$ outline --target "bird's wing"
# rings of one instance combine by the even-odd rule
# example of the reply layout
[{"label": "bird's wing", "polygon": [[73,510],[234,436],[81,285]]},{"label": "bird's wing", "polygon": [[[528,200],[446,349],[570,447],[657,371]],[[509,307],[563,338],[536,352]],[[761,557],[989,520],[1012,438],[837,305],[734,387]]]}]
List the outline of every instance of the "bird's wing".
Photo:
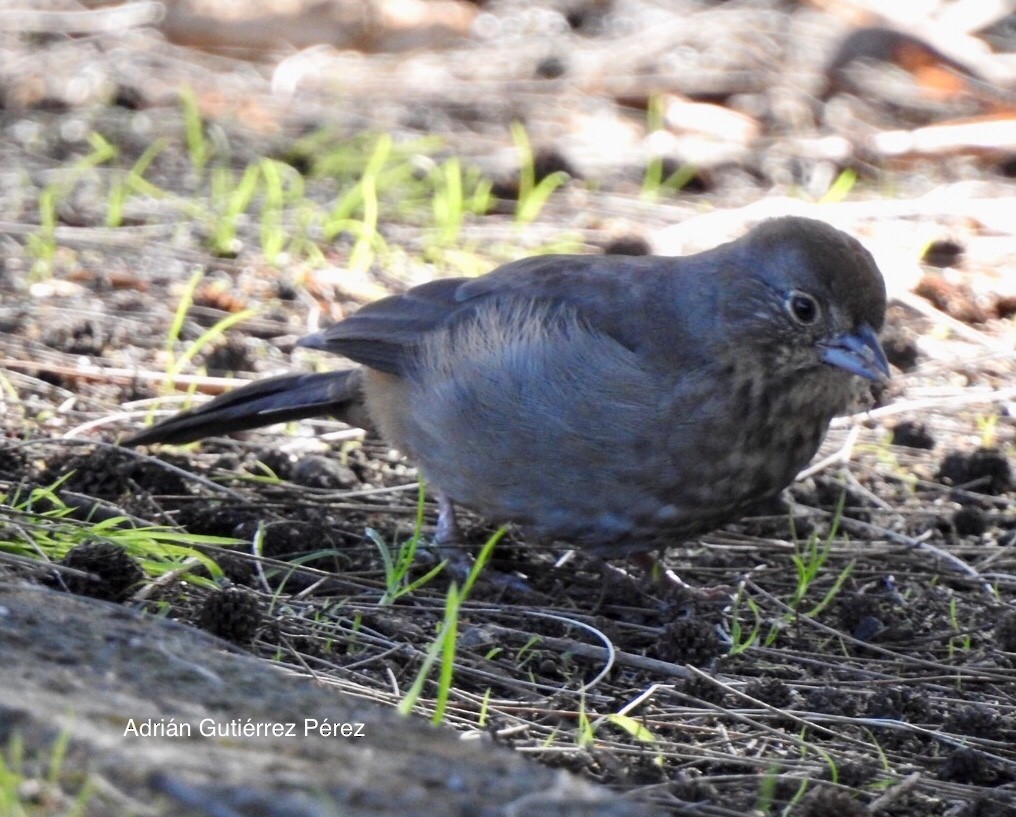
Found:
[{"label": "bird's wing", "polygon": [[415,287],[401,295],[390,296],[364,306],[354,314],[322,331],[303,338],[297,344],[301,346],[319,349],[341,355],[371,368],[393,374],[403,374],[413,350],[427,334],[451,321],[462,308],[456,297],[456,290],[469,279],[452,278],[438,280]]},{"label": "bird's wing", "polygon": [[649,274],[655,259],[648,257],[627,257],[548,255],[515,261],[481,277],[442,279],[412,288],[404,294],[388,297],[365,306],[348,318],[300,341],[300,345],[340,354],[373,369],[401,376],[412,365],[415,350],[429,333],[450,328],[474,315],[477,309],[497,309],[499,304],[538,303],[553,308],[558,306],[571,309],[579,320],[592,330],[612,337],[632,349],[639,343],[632,316],[642,316],[637,304],[653,298],[656,277]]}]

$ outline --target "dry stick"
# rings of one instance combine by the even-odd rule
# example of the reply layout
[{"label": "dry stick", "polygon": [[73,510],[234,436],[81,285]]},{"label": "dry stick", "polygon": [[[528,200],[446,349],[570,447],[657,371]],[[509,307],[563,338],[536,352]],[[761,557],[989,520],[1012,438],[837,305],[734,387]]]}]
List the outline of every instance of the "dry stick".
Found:
[{"label": "dry stick", "polygon": [[863,496],[874,505],[884,511],[890,511],[894,510],[893,506],[888,502],[882,499],[867,487],[861,484],[853,472],[848,469],[843,469],[842,473],[851,489]]},{"label": "dry stick", "polygon": [[832,465],[843,464],[850,462],[854,447],[859,436],[862,424],[867,421],[879,420],[889,416],[936,407],[1004,402],[1016,399],[1016,386],[1002,389],[965,389],[955,394],[912,400],[902,400],[887,406],[833,419],[829,428],[848,427],[848,435],[839,449],[804,469],[797,475],[796,480],[802,480],[822,471]]},{"label": "dry stick", "polygon": [[[800,472],[796,479],[801,480],[824,470],[831,465],[849,463],[861,426],[858,418],[879,419],[885,416],[937,405],[959,403],[964,405],[979,402],[1002,402],[1016,398],[1016,387],[1006,389],[976,392],[900,403],[842,419],[836,426],[847,422],[851,424],[846,440],[838,450]],[[844,528],[869,534],[875,533],[899,544],[927,551],[956,571],[969,577],[980,583],[981,589],[991,596],[995,595],[993,588],[974,568],[954,555],[927,543],[870,523],[843,517],[840,521]]]},{"label": "dry stick", "polygon": [[[689,666],[690,672],[699,679],[715,685],[738,698],[752,704],[752,708],[761,709],[779,718],[791,721],[803,728],[810,729],[829,738],[834,738],[867,750],[871,749],[870,744],[860,739],[840,733],[825,726],[811,722],[797,713],[776,707],[758,699],[735,687],[693,666]],[[807,741],[781,729],[775,728],[735,710],[700,700],[701,705],[712,708],[728,717],[746,722],[781,740],[788,741],[800,747],[809,748]]]},{"label": "dry stick", "polygon": [[927,300],[908,291],[901,291],[893,294],[892,299],[917,312],[930,320],[943,324],[955,335],[992,351],[1002,353],[1013,351],[1012,344],[994,338],[945,313]]},{"label": "dry stick", "polygon": [[[108,248],[122,247],[136,249],[149,245],[172,252],[177,260],[190,261],[197,263],[207,263],[207,255],[201,251],[175,247],[168,243],[153,241],[152,237],[170,233],[176,227],[176,223],[171,224],[150,224],[137,227],[106,228],[61,226],[54,229],[53,235],[60,246]],[[0,234],[18,236],[33,234],[39,230],[38,224],[23,223],[0,221]],[[229,260],[222,259],[216,264],[229,265]],[[65,175],[66,171],[56,171],[50,175]],[[172,71],[166,71],[167,75],[172,75]]]},{"label": "dry stick", "polygon": [[599,639],[605,646],[605,657],[603,661],[604,665],[600,672],[590,681],[579,687],[578,693],[585,693],[597,685],[609,674],[613,667],[616,659],[617,651],[612,642],[605,633],[589,624],[576,619],[543,611],[532,610],[527,614],[530,615],[558,622],[569,626],[575,626],[585,630]]},{"label": "dry stick", "polygon": [[160,2],[131,2],[118,7],[73,11],[58,11],[8,10],[0,11],[0,31],[12,31],[22,33],[37,33],[86,34],[107,32],[157,24],[165,17],[165,5]]},{"label": "dry stick", "polygon": [[872,814],[876,814],[885,809],[900,798],[908,793],[916,787],[921,780],[922,776],[920,772],[914,772],[899,783],[888,790],[881,796],[868,805],[868,811]]},{"label": "dry stick", "polygon": [[950,567],[955,571],[972,579],[979,584],[982,591],[993,598],[996,596],[995,590],[987,580],[973,567],[958,557],[925,541],[901,534],[881,526],[847,517],[841,517],[840,525],[853,533],[876,534],[912,549],[918,549],[928,552],[941,562]]},{"label": "dry stick", "polygon": [[0,551],[0,561],[28,569],[31,574],[42,576],[58,572],[61,576],[65,575],[80,579],[86,579],[90,580],[98,578],[94,573],[52,561],[46,562],[40,561],[38,558]]},{"label": "dry stick", "polygon": [[[103,499],[63,489],[59,491],[59,496],[66,506],[77,511],[86,511],[93,515],[100,512],[106,515],[99,520],[68,517],[66,521],[82,525],[115,517],[122,520],[123,524],[129,523],[139,527],[151,527],[153,522],[133,515],[112,502]],[[30,513],[14,508],[6,508],[5,513],[9,518],[23,513],[27,516],[32,517]],[[13,483],[0,483],[12,487]]]},{"label": "dry stick", "polygon": [[36,361],[30,361],[8,358],[0,358],[0,369],[12,369],[16,371],[43,372],[70,378],[121,385],[131,385],[138,382],[165,384],[176,384],[189,387],[193,386],[204,393],[219,394],[228,389],[242,386],[250,382],[248,379],[177,374],[173,375],[155,371],[88,365],[72,366]]},{"label": "dry stick", "polygon": [[[942,156],[954,153],[989,154],[1012,150],[1016,143],[1016,122],[1005,119],[983,119],[979,121],[955,121],[910,129],[881,131],[873,135],[866,144],[881,157],[918,156]],[[1003,89],[996,89],[989,85],[974,81],[975,85],[1000,101],[1009,101],[1011,94]]]},{"label": "dry stick", "polygon": [[122,411],[105,415],[80,424],[68,430],[61,436],[68,438],[79,438],[95,429],[108,425],[136,419],[141,419],[163,414],[168,415],[176,413],[172,410],[165,412],[161,412],[149,410],[140,410],[138,411]]},{"label": "dry stick", "polygon": [[1016,399],[1016,386],[998,389],[988,388],[965,388],[953,394],[899,401],[890,405],[853,415],[833,419],[830,425],[831,428],[853,427],[865,420],[877,420],[909,412],[920,411],[931,408],[940,408],[985,403],[1006,402]]},{"label": "dry stick", "polygon": [[815,218],[829,222],[843,229],[859,222],[869,222],[877,219],[922,217],[929,218],[953,216],[985,222],[1012,225],[1011,214],[1016,203],[1015,196],[978,197],[969,193],[969,185],[964,186],[962,195],[952,185],[917,198],[815,204],[788,197],[772,196],[739,208],[710,211],[658,229],[651,238],[655,249],[667,252],[680,246],[697,246],[703,235],[734,235],[748,223],[779,216],[792,215]]},{"label": "dry stick", "polygon": [[800,481],[820,472],[832,465],[845,465],[850,462],[853,449],[862,427],[860,423],[856,423],[849,429],[846,439],[838,450],[804,469],[795,477],[795,481]]},{"label": "dry stick", "polygon": [[[615,650],[613,657],[618,665],[644,670],[668,677],[676,677],[686,679],[691,677],[687,668],[673,663]],[[540,643],[557,652],[570,652],[581,657],[605,663],[610,656],[606,648],[583,643],[569,638],[541,636]],[[492,631],[503,637],[516,637],[519,633],[514,629],[493,624]],[[531,610],[526,614],[532,614]]]}]

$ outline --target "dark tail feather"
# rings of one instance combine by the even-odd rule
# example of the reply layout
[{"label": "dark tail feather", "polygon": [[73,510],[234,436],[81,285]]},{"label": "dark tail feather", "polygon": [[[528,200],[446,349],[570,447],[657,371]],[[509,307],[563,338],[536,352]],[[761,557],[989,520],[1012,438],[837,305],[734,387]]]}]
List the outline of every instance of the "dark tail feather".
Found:
[{"label": "dark tail feather", "polygon": [[135,446],[156,443],[184,444],[206,437],[228,434],[272,424],[318,416],[333,416],[352,425],[369,428],[370,424],[363,402],[361,369],[355,369],[309,374],[287,374],[253,382],[224,394],[197,408],[179,413],[123,441],[122,445]]}]

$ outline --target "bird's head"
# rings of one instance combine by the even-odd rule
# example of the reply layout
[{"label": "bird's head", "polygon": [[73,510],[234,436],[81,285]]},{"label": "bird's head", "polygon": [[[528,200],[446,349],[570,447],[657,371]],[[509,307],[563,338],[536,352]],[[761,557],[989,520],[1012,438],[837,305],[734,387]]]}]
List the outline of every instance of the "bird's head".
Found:
[{"label": "bird's head", "polygon": [[754,346],[762,352],[769,364],[789,373],[829,366],[876,382],[889,379],[889,365],[876,335],[884,323],[886,304],[885,282],[869,252],[852,237],[822,222],[805,218],[787,217],[764,222],[738,241],[738,253],[729,295],[724,306],[728,324],[739,337],[731,339],[734,344]]}]

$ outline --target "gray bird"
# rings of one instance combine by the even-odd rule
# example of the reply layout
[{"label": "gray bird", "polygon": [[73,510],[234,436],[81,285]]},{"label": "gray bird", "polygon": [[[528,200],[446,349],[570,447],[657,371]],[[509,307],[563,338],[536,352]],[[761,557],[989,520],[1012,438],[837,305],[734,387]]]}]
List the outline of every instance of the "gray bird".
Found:
[{"label": "gray bird", "polygon": [[887,380],[890,371],[878,338],[886,307],[885,283],[870,254],[852,237],[819,221],[789,217],[764,222],[736,241],[688,257],[547,255],[512,262],[482,277],[437,280],[367,305],[350,317],[298,343],[342,355],[361,365],[346,371],[287,375],[257,381],[168,419],[128,439],[125,444],[177,443],[310,416],[330,415],[376,431],[415,462],[440,499],[439,541],[455,539],[454,505],[462,505],[496,522],[514,522],[541,539],[560,540],[608,557],[648,551],[735,519],[750,506],[779,493],[816,453],[832,417],[848,408],[858,390],[858,379]]}]

